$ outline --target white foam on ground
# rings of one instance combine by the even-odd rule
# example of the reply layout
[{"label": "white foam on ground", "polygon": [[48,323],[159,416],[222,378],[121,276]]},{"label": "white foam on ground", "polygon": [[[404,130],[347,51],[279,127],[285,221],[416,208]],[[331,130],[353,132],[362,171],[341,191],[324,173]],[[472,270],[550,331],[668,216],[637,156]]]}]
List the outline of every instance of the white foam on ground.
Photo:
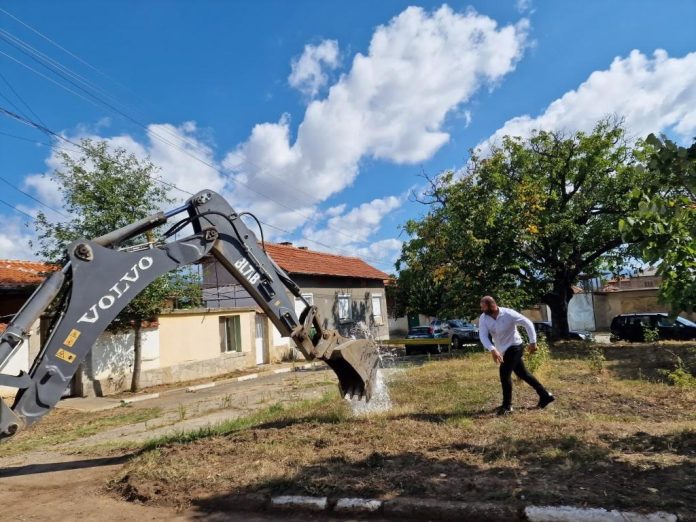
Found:
[{"label": "white foam on ground", "polygon": [[378,368],[376,372],[375,381],[372,395],[370,401],[360,400],[354,399],[349,401],[352,411],[354,415],[364,415],[388,411],[392,406],[388,388],[386,382],[382,369]]},{"label": "white foam on ground", "polygon": [[677,516],[673,514],[662,512],[658,512],[645,514],[632,512],[620,512],[616,510],[609,511],[601,508],[581,508],[566,506],[551,507],[541,506],[527,506],[525,509],[525,514],[528,520],[534,522],[677,522]]}]

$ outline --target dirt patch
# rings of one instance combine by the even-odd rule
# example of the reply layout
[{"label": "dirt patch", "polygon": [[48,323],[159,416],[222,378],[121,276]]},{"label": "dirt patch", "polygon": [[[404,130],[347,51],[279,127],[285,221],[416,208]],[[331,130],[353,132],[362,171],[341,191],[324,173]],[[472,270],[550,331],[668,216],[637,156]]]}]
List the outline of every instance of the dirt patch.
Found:
[{"label": "dirt patch", "polygon": [[586,359],[566,353],[548,363],[538,375],[559,398],[548,411],[535,410],[536,395],[522,383],[515,383],[516,414],[508,418],[496,418],[491,411],[500,401],[496,367],[482,354],[458,359],[434,361],[395,375],[390,386],[394,408],[385,414],[353,419],[344,402],[332,395],[319,402],[267,412],[249,424],[189,439],[184,445],[174,443],[151,449],[130,462],[111,484],[115,492],[153,505],[212,507],[234,494],[296,494],[366,496],[386,499],[402,495],[472,501],[492,501],[603,506],[610,508],[696,510],[696,393],[649,380],[631,379],[624,371],[636,358],[611,359],[603,372],[594,371]]}]

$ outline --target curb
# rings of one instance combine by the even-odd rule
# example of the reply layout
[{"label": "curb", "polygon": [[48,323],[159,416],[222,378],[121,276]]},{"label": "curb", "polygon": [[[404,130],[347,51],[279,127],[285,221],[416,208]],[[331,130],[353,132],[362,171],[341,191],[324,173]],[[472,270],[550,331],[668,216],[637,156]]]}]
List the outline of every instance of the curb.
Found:
[{"label": "curb", "polygon": [[159,398],[161,394],[157,393],[152,393],[154,394],[150,394],[138,396],[127,398],[121,400],[121,403],[126,404]]},{"label": "curb", "polygon": [[415,520],[471,520],[485,522],[511,521],[542,522],[676,522],[682,518],[677,515],[660,511],[646,514],[628,511],[608,510],[600,508],[581,508],[569,506],[526,506],[519,504],[499,504],[480,502],[453,501],[405,497],[385,500],[351,497],[318,497],[298,495],[286,495],[272,496],[259,494],[233,495],[216,500],[216,508],[226,511],[267,511],[309,513],[332,513],[350,516],[368,516],[373,515],[388,519]]},{"label": "curb", "polygon": [[161,392],[130,397],[118,400],[119,402],[110,407],[114,408],[124,404],[128,404],[158,398],[161,396],[183,391],[189,393],[193,393],[199,390],[210,388],[221,385],[234,382],[241,382],[271,376],[277,374],[306,371],[313,370],[328,369],[328,366],[323,363],[312,362],[300,365],[288,366],[283,368],[269,369],[259,372],[217,381],[212,381],[195,385],[178,387],[165,390]]},{"label": "curb", "polygon": [[210,383],[206,383],[187,387],[185,392],[194,392],[203,389],[214,387],[217,384],[214,382],[208,382]]},{"label": "curb", "polygon": [[[174,388],[161,392],[164,394],[170,394],[174,392],[178,392],[184,390],[187,392],[194,392],[203,389],[234,382],[241,382],[265,377],[278,374],[297,372],[311,370],[315,370],[324,368],[328,369],[328,367],[322,363],[311,362],[306,364],[286,367],[277,369],[271,369],[264,371],[245,375],[238,377],[204,383],[187,387]],[[144,399],[137,400],[147,400],[159,394],[153,394],[151,395],[143,395]]]}]

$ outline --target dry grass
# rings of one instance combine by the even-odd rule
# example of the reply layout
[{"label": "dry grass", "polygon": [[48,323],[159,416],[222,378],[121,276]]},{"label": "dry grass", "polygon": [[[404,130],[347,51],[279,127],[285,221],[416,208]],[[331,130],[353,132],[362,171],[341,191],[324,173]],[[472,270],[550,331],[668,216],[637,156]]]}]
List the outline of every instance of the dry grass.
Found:
[{"label": "dry grass", "polygon": [[111,428],[142,422],[158,417],[161,412],[159,408],[133,408],[127,406],[112,410],[108,410],[100,412],[81,412],[57,409],[40,422],[20,432],[0,445],[0,457],[12,456],[34,450],[52,448],[57,445],[77,440]]},{"label": "dry grass", "polygon": [[[607,353],[602,373],[593,370],[582,346],[556,348],[553,358],[537,375],[559,398],[547,411],[533,409],[537,397],[524,383],[515,383],[515,415],[501,419],[491,412],[501,401],[496,368],[484,354],[432,361],[394,375],[390,387],[394,407],[387,413],[355,418],[338,396],[330,395],[317,402],[303,402],[287,410],[277,405],[251,417],[225,425],[152,443],[113,480],[112,486],[130,499],[184,506],[192,502],[204,508],[231,494],[252,492],[366,496],[387,498],[404,495],[461,500],[552,503],[638,508],[696,510],[696,391],[674,387],[645,378],[633,378],[640,352]],[[654,364],[670,367],[670,358]]]}]

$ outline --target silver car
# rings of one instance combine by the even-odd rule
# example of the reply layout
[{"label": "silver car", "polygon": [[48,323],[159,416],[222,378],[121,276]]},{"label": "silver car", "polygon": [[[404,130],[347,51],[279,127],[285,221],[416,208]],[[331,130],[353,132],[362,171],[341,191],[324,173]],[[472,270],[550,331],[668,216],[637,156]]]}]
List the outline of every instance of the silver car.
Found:
[{"label": "silver car", "polygon": [[479,343],[479,332],[477,326],[467,321],[461,319],[447,320],[448,329],[447,329],[450,339],[451,345],[453,349],[460,349],[464,344]]}]

